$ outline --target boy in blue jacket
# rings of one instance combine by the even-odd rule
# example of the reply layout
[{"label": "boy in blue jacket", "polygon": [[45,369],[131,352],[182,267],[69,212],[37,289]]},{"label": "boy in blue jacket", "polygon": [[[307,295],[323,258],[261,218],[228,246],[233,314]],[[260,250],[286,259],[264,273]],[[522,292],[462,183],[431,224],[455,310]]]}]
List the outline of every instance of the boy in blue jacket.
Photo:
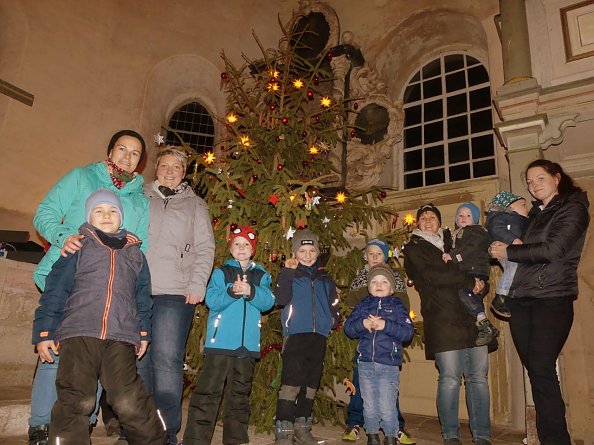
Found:
[{"label": "boy in blue jacket", "polygon": [[144,355],[150,339],[150,317],[151,313],[150,276],[146,259],[140,249],[140,241],[135,235],[122,229],[123,211],[119,198],[111,191],[100,189],[90,195],[86,202],[86,223],[80,227],[82,247],[77,252],[57,259],[48,276],[33,325],[33,340],[42,361],[53,362],[52,354],[60,354],[56,383],[58,398],[52,410],[49,438],[50,445],[89,444],[89,417],[94,411],[98,379],[106,391],[107,401],[117,414],[130,445],[164,445],[166,441],[165,428],[159,417],[156,406],[136,372],[136,358]]},{"label": "boy in blue jacket", "polygon": [[271,289],[271,276],[265,269],[251,260],[257,248],[257,235],[250,226],[241,226],[230,232],[229,247],[232,258],[225,261],[222,266],[214,270],[207,288],[205,301],[209,311],[204,349],[205,355],[200,375],[189,404],[187,424],[183,441],[184,445],[210,444],[226,382],[223,424],[223,444],[240,444],[249,443],[248,424],[250,413],[249,398],[256,361],[260,356],[260,315],[275,304]]},{"label": "boy in blue jacket", "polygon": [[323,268],[318,258],[319,250],[318,237],[308,229],[300,229],[295,232],[292,241],[293,257],[287,260],[279,275],[275,292],[278,306],[283,307],[281,318],[284,340],[282,359],[281,387],[278,396],[276,414],[275,445],[293,445],[293,437],[297,443],[304,445],[317,445],[318,441],[311,434],[312,419],[311,414],[315,396],[323,370],[326,347],[326,341],[331,329],[339,320],[339,302],[334,281]]},{"label": "boy in blue jacket", "polygon": [[396,445],[399,427],[396,401],[398,397],[400,368],[402,361],[402,343],[409,341],[413,337],[414,328],[409,317],[408,311],[400,299],[394,296],[396,285],[393,272],[386,264],[378,264],[370,269],[368,275],[369,296],[356,306],[344,324],[344,331],[347,336],[360,339],[357,351],[359,379],[364,406],[364,416],[368,445],[380,445],[379,429],[382,428],[385,436],[383,445]]}]

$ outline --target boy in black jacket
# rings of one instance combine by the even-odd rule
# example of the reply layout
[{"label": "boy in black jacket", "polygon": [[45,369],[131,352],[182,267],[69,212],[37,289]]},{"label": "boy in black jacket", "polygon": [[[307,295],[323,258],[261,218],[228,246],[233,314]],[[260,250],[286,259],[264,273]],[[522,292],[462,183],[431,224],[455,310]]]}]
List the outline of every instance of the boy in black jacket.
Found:
[{"label": "boy in black jacket", "polygon": [[478,330],[476,345],[481,346],[489,344],[499,333],[486,316],[483,298],[488,290],[488,283],[490,268],[490,260],[488,251],[491,241],[489,236],[485,229],[479,224],[480,211],[476,205],[468,201],[459,206],[456,212],[456,224],[457,228],[453,235],[453,246],[449,253],[443,253],[443,259],[446,263],[451,261],[459,265],[460,270],[485,282],[485,289],[478,295],[470,289],[460,289],[459,296],[462,302],[472,315],[476,317],[476,323]]},{"label": "boy in black jacket", "polygon": [[49,440],[50,445],[75,445],[89,443],[88,418],[94,409],[98,379],[106,391],[107,400],[117,415],[131,445],[165,445],[166,433],[155,406],[136,371],[136,358],[144,355],[150,339],[150,318],[152,302],[150,295],[150,276],[146,260],[140,249],[140,240],[134,235],[120,228],[123,220],[123,210],[119,198],[109,190],[99,189],[87,199],[85,209],[87,222],[79,228],[83,237],[80,251],[57,260],[48,276],[33,325],[33,340],[41,360],[53,362],[52,352],[60,355],[56,384],[58,398],[52,410]]}]

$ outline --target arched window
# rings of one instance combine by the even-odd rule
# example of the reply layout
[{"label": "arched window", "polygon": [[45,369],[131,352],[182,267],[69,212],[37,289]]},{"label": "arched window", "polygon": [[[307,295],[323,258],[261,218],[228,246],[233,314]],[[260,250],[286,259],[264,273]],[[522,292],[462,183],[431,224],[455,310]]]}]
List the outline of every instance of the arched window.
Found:
[{"label": "arched window", "polygon": [[404,114],[403,143],[403,187],[407,189],[495,175],[496,171],[490,85],[488,73],[484,66],[475,58],[466,54],[443,54],[438,58],[424,65],[411,79],[405,91],[403,101]]},{"label": "arched window", "polygon": [[213,120],[204,106],[197,102],[191,102],[177,109],[168,122],[168,127],[174,131],[167,131],[166,144],[179,145],[179,140],[175,133],[180,137],[198,153],[204,153],[213,149],[214,145],[214,136],[215,130]]}]

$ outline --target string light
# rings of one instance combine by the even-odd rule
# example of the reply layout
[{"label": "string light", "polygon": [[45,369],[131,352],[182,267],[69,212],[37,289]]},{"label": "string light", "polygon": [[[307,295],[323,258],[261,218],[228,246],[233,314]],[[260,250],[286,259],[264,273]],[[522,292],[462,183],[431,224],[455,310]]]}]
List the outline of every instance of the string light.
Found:
[{"label": "string light", "polygon": [[238,116],[236,114],[230,113],[226,118],[229,123],[234,123],[238,121]]},{"label": "string light", "polygon": [[250,136],[244,135],[240,137],[240,142],[243,146],[248,147],[251,145],[250,138],[248,137]]},{"label": "string light", "polygon": [[320,100],[320,102],[321,106],[325,108],[329,108],[331,106],[332,102],[330,98],[328,97],[322,97]]},{"label": "string light", "polygon": [[319,152],[318,148],[314,145],[313,145],[309,147],[309,154],[312,155],[317,155]]},{"label": "string light", "polygon": [[268,91],[272,92],[276,92],[279,91],[280,87],[278,83],[276,82],[269,82],[267,85],[267,87]]},{"label": "string light", "polygon": [[297,89],[301,89],[304,85],[304,82],[300,79],[295,79],[293,82],[293,86]]},{"label": "string light", "polygon": [[338,192],[335,197],[336,201],[340,204],[344,204],[346,202],[347,198],[346,194],[343,192]]}]

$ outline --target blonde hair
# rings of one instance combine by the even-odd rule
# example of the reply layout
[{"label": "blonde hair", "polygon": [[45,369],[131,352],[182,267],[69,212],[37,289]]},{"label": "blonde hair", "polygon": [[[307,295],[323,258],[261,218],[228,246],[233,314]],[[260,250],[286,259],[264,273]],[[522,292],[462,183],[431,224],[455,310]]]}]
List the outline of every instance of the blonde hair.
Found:
[{"label": "blonde hair", "polygon": [[183,166],[185,170],[188,166],[189,158],[189,154],[187,150],[183,147],[179,146],[168,145],[158,150],[155,166],[155,169],[158,165],[160,160],[163,156],[170,155],[174,156]]}]

